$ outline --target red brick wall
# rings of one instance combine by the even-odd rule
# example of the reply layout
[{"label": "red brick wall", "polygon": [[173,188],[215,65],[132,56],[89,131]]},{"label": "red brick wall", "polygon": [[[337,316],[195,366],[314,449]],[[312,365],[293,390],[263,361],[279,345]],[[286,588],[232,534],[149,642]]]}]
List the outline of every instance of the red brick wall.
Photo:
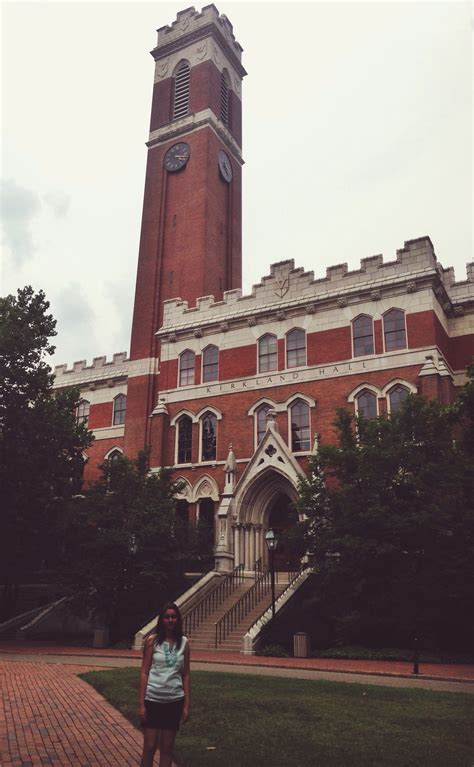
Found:
[{"label": "red brick wall", "polygon": [[349,325],[347,326],[308,334],[307,338],[308,350],[308,365],[323,364],[345,360],[352,358],[351,337],[351,329]]},{"label": "red brick wall", "polygon": [[90,408],[88,426],[89,429],[94,429],[108,427],[112,425],[113,402],[106,402],[105,403],[95,404],[91,404]]},{"label": "red brick wall", "polygon": [[166,124],[170,122],[173,94],[174,78],[168,78],[155,83],[153,88],[151,116],[150,121],[150,132],[154,131]]},{"label": "red brick wall", "polygon": [[384,347],[383,337],[382,320],[374,320],[374,349],[376,354],[383,354],[383,345]]}]

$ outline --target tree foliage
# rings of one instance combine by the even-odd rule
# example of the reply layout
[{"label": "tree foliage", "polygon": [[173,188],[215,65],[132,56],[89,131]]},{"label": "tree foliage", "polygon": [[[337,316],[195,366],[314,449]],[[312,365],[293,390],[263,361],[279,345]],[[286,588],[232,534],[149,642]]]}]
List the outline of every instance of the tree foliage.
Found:
[{"label": "tree foliage", "polygon": [[147,454],[143,451],[135,461],[123,457],[103,465],[101,478],[80,498],[73,499],[60,532],[63,554],[59,574],[63,588],[75,598],[75,602],[99,624],[110,627],[116,639],[130,638],[140,625],[156,614],[161,603],[178,595],[185,586],[184,573],[188,564],[190,548],[186,526],[177,513],[177,495],[181,488],[180,484],[172,481],[170,470],[162,468],[158,473],[148,474]]},{"label": "tree foliage", "polygon": [[8,597],[2,611],[5,617],[13,607],[15,586],[46,565],[51,552],[54,501],[58,498],[68,498],[74,491],[74,479],[82,472],[82,451],[91,443],[91,435],[84,426],[77,426],[75,419],[75,407],[79,398],[76,390],[53,393],[53,374],[45,359],[55,351],[49,339],[56,334],[55,321],[48,311],[49,305],[42,290],[35,294],[31,287],[26,287],[17,293],[0,299],[0,484],[2,491],[2,540],[0,574],[2,582],[10,587],[3,592]]},{"label": "tree foliage", "polygon": [[305,540],[319,571],[318,595],[313,606],[327,635],[342,643],[407,643],[418,633],[427,644],[449,647],[468,647],[473,638],[472,622],[474,585],[472,567],[474,544],[472,423],[474,396],[470,381],[455,406],[446,407],[418,396],[410,396],[397,413],[371,420],[354,420],[345,409],[338,412],[336,423],[339,439],[338,446],[325,446],[311,459],[309,477],[301,482],[299,507],[307,516]]}]

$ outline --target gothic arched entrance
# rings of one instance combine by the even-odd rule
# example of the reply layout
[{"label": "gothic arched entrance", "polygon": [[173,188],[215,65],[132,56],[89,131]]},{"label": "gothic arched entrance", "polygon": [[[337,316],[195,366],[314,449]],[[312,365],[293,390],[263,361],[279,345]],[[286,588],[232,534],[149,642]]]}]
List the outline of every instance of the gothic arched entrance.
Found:
[{"label": "gothic arched entrance", "polygon": [[289,544],[293,537],[292,534],[298,521],[298,515],[294,508],[294,504],[297,498],[297,489],[282,473],[269,468],[254,479],[241,499],[239,513],[233,524],[233,548],[235,565],[243,564],[246,571],[253,570],[255,563],[260,560],[264,566],[268,566],[268,553],[265,541],[265,534],[271,528],[279,535],[280,541],[275,558],[276,569],[287,570],[289,561],[291,569],[298,564]]},{"label": "gothic arched entrance", "polygon": [[278,542],[274,557],[275,565],[275,569],[279,571],[286,571],[295,569],[299,567],[301,556],[300,546],[296,534],[296,526],[298,522],[298,515],[293,502],[287,494],[279,492],[274,499],[269,508],[268,517],[267,528],[272,529],[278,539]]}]

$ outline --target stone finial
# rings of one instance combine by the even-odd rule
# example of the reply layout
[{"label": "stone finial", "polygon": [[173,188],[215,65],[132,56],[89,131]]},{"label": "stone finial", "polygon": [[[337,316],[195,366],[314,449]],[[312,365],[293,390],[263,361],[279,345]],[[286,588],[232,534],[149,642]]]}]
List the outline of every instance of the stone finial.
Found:
[{"label": "stone finial", "polygon": [[266,415],[266,429],[274,432],[279,434],[279,429],[277,421],[277,412],[274,410],[269,410]]},{"label": "stone finial", "polygon": [[234,492],[235,483],[236,467],[236,462],[235,455],[233,451],[232,444],[229,445],[229,450],[226,462],[224,469],[225,475],[225,480],[224,495],[232,495]]},{"label": "stone finial", "polygon": [[229,472],[236,473],[236,462],[235,455],[233,449],[232,443],[229,444],[229,449],[227,458],[224,470],[225,472]]}]

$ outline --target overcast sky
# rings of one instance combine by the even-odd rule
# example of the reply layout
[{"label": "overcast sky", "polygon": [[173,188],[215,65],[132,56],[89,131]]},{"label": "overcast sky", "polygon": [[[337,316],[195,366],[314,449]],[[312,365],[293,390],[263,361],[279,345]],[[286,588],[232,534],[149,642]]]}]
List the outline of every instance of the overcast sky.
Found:
[{"label": "overcast sky", "polygon": [[[216,7],[232,21],[236,38],[244,48],[243,63],[249,74],[244,81],[243,260],[244,292],[268,272],[270,263],[290,258],[319,277],[329,265],[345,262],[357,269],[361,258],[380,253],[389,261],[407,239],[429,234],[442,265],[455,267],[457,280],[465,279],[465,264],[472,259],[472,25],[470,4],[461,2],[329,2],[281,3],[219,2]],[[154,63],[149,51],[156,45],[156,28],[171,23],[188,2],[20,2],[2,3],[2,165],[3,195],[2,296],[28,283],[45,291],[58,322],[56,364],[128,350],[139,237]]]}]

